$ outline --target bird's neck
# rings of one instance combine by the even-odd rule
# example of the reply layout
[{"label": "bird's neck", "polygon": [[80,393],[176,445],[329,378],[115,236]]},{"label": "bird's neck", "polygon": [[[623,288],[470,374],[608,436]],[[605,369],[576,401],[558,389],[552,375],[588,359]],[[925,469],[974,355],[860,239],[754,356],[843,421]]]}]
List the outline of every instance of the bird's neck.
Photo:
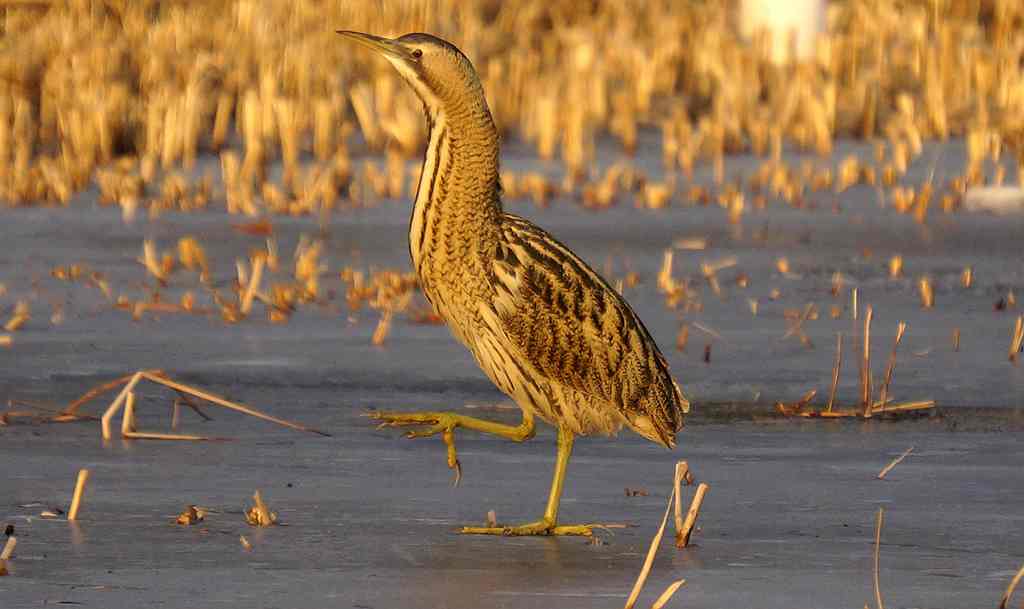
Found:
[{"label": "bird's neck", "polygon": [[427,109],[428,141],[414,204],[409,236],[411,259],[422,280],[426,284],[431,270],[471,268],[478,265],[484,252],[492,249],[500,228],[501,208],[498,177],[498,134],[485,102],[465,104],[449,104],[443,109]]}]

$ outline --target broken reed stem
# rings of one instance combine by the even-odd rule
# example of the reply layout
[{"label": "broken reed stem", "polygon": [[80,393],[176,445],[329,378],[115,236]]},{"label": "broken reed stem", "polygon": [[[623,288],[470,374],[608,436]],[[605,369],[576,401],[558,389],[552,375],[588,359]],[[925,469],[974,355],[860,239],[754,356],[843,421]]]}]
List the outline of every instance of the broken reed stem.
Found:
[{"label": "broken reed stem", "polygon": [[900,455],[894,459],[886,466],[881,470],[877,476],[877,479],[883,479],[892,469],[906,458],[914,450],[913,446],[906,450]]},{"label": "broken reed stem", "polygon": [[833,375],[829,398],[826,409],[826,413],[832,411],[836,396],[842,361],[842,350],[843,336],[841,332],[837,334],[836,358],[833,370]]},{"label": "broken reed stem", "polygon": [[864,411],[864,416],[867,417],[871,415],[871,388],[870,351],[870,328],[873,315],[872,307],[870,305],[866,307],[863,329],[863,345],[861,363],[861,401]]},{"label": "broken reed stem", "polygon": [[330,434],[308,427],[269,415],[240,404],[234,403],[213,394],[171,380],[163,376],[144,371],[137,374],[153,382],[154,382],[191,395],[226,408],[247,414],[251,416],[297,430],[309,432],[325,436],[330,436]]},{"label": "broken reed stem", "polygon": [[131,390],[127,395],[125,401],[124,410],[122,416],[122,424],[121,431],[123,437],[127,437],[136,430],[134,412],[135,394]]},{"label": "broken reed stem", "polygon": [[67,415],[74,415],[82,405],[103,394],[113,389],[130,381],[134,375],[129,374],[95,387],[89,390],[81,396],[69,404],[60,414]]},{"label": "broken reed stem", "polygon": [[[668,519],[674,501],[678,501],[678,497],[674,489],[669,498],[660,527],[652,541],[637,579],[625,604],[624,609],[632,609],[649,574],[657,550],[660,545]],[[669,587],[673,592],[681,585],[682,579],[679,583]]]},{"label": "broken reed stem", "polygon": [[266,504],[262,499],[260,492],[256,490],[253,496],[254,506],[245,512],[246,521],[251,525],[261,527],[269,527],[277,524],[277,514],[270,511]]},{"label": "broken reed stem", "polygon": [[70,508],[67,517],[68,521],[76,521],[81,504],[82,497],[91,472],[87,469],[81,469],[78,474],[76,483]]},{"label": "broken reed stem", "polygon": [[17,544],[17,538],[13,536],[8,537],[2,552],[0,552],[0,561],[5,561],[10,559]]},{"label": "broken reed stem", "polygon": [[1024,345],[1024,316],[1018,316],[1012,335],[1009,351],[1009,361],[1016,363],[1018,359],[1018,356]]},{"label": "broken reed stem", "polygon": [[208,437],[184,434],[171,434],[155,432],[142,432],[131,431],[123,433],[123,437],[130,439],[168,440],[187,441],[208,441],[212,439]]},{"label": "broken reed stem", "polygon": [[677,548],[683,548],[688,546],[705,495],[709,488],[708,484],[703,482],[698,485],[682,528],[677,534],[676,541]]},{"label": "broken reed stem", "polygon": [[266,259],[262,256],[257,256],[253,262],[250,279],[240,305],[240,312],[244,315],[248,315],[251,309],[254,297],[258,289],[262,278],[262,274]]},{"label": "broken reed stem", "polygon": [[877,519],[875,537],[874,562],[874,589],[876,601],[876,609],[884,609],[884,605],[881,596],[879,578],[880,546],[880,538],[884,515],[883,507],[879,507],[877,515]]},{"label": "broken reed stem", "polygon": [[[679,461],[676,465],[674,475],[674,482],[673,489],[676,497],[681,497],[681,482],[686,479],[689,472],[687,461]],[[674,519],[677,538],[682,530],[684,522],[683,521],[681,501],[675,501],[674,506]]]},{"label": "broken reed stem", "polygon": [[907,326],[906,322],[899,321],[897,330],[889,360],[886,370],[884,381],[880,390],[879,399],[880,405],[884,406],[888,396],[888,390],[893,376],[897,355],[897,350]]},{"label": "broken reed stem", "polygon": [[922,400],[918,401],[902,403],[892,406],[886,406],[882,405],[873,410],[873,414],[880,414],[915,411],[931,409],[935,407],[935,400]]},{"label": "broken reed stem", "polygon": [[127,395],[132,391],[144,374],[149,372],[141,371],[134,374],[105,412],[101,419],[101,426],[102,438],[109,441],[112,437],[110,426],[110,421],[116,414],[121,407],[122,403],[127,399]]},{"label": "broken reed stem", "polygon": [[1024,565],[1022,565],[1020,569],[1013,578],[1009,584],[1004,594],[998,607],[998,609],[1007,609],[1009,601],[1016,587],[1024,576]]},{"label": "broken reed stem", "polygon": [[678,589],[686,583],[686,579],[681,579],[670,584],[658,599],[652,604],[651,609],[662,609],[668,602]]}]

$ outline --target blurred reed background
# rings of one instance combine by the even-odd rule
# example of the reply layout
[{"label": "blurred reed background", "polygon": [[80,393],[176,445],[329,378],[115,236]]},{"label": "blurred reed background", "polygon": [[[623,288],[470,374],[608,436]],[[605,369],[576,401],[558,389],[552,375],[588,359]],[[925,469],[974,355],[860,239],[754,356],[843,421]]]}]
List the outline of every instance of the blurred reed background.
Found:
[{"label": "blurred reed background", "polygon": [[[726,155],[747,151],[770,158],[758,180],[789,202],[813,186],[842,188],[862,181],[894,187],[927,138],[966,138],[969,160],[958,188],[1007,176],[986,176],[983,163],[1024,142],[1024,5],[1016,0],[842,0],[826,4],[824,34],[810,48],[795,38],[783,41],[740,21],[740,2],[562,0],[281,1],[21,0],[0,2],[4,14],[0,56],[0,199],[8,205],[68,204],[79,191],[96,186],[103,203],[120,205],[129,218],[136,210],[189,209],[217,206],[242,214],[316,214],[360,199],[367,188],[382,196],[408,196],[407,160],[419,156],[425,136],[421,109],[388,66],[340,40],[333,31],[342,27],[390,36],[425,30],[453,41],[473,60],[484,82],[493,115],[505,138],[527,142],[540,158],[562,162],[566,178],[552,181],[537,175],[503,175],[508,196],[530,195],[542,202],[554,191],[573,195],[591,208],[612,205],[621,191],[638,190],[638,200],[652,207],[664,205],[697,163],[711,162],[721,185]],[[632,155],[645,128],[660,133],[666,183],[635,184],[629,166],[618,163],[602,174],[595,167],[595,140],[609,136]],[[876,140],[875,166],[839,158],[831,170],[816,176],[781,168],[784,144],[830,156],[837,137]],[[353,161],[365,147],[386,155],[384,166]],[[219,155],[220,175],[194,169],[203,155]],[[735,196],[724,203],[743,212]]]}]

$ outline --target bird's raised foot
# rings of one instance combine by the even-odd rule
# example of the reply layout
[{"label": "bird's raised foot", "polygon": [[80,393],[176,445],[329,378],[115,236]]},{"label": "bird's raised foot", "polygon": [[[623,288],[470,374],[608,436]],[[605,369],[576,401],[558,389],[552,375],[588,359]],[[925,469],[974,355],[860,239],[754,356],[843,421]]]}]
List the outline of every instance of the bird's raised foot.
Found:
[{"label": "bird's raised foot", "polygon": [[374,411],[365,415],[380,422],[377,428],[405,426],[419,426],[423,428],[406,432],[405,436],[410,439],[414,438],[427,437],[440,434],[447,449],[447,463],[449,468],[455,470],[454,486],[458,486],[462,476],[461,464],[458,459],[454,442],[454,430],[458,425],[458,415],[453,413],[437,412],[413,412],[409,413],[389,412],[380,412]]},{"label": "bird's raised foot", "polygon": [[369,418],[379,421],[378,428],[406,426],[419,426],[424,428],[406,432],[408,438],[426,437],[453,430],[458,426],[457,415],[453,413],[439,412],[396,412],[374,411],[366,414]]},{"label": "bird's raised foot", "polygon": [[509,536],[584,536],[589,537],[593,535],[593,529],[595,525],[558,525],[553,522],[542,520],[515,526],[471,527],[463,527],[460,532],[464,534],[475,534]]}]

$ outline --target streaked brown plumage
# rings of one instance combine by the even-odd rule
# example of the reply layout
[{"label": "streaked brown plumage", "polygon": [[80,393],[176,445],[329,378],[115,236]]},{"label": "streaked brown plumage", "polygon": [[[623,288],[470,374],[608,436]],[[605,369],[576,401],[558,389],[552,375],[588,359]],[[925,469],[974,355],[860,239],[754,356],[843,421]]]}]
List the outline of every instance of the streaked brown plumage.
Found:
[{"label": "streaked brown plumage", "polygon": [[669,374],[667,363],[646,328],[622,297],[576,255],[537,225],[502,210],[498,173],[499,139],[477,76],[470,61],[452,44],[426,34],[411,34],[392,40],[351,32],[339,32],[383,54],[423,100],[428,126],[428,143],[410,225],[410,252],[423,292],[456,336],[472,353],[485,374],[523,409],[523,423],[515,428],[451,413],[375,413],[386,425],[424,425],[428,428],[411,436],[441,434],[449,448],[449,464],[456,467],[452,430],[461,426],[521,441],[532,436],[535,415],[559,428],[559,457],[547,509],[543,520],[518,527],[466,528],[464,532],[519,534],[589,534],[589,527],[556,526],[558,499],[574,435],[613,434],[625,425],[647,438],[672,448],[689,404]]}]

